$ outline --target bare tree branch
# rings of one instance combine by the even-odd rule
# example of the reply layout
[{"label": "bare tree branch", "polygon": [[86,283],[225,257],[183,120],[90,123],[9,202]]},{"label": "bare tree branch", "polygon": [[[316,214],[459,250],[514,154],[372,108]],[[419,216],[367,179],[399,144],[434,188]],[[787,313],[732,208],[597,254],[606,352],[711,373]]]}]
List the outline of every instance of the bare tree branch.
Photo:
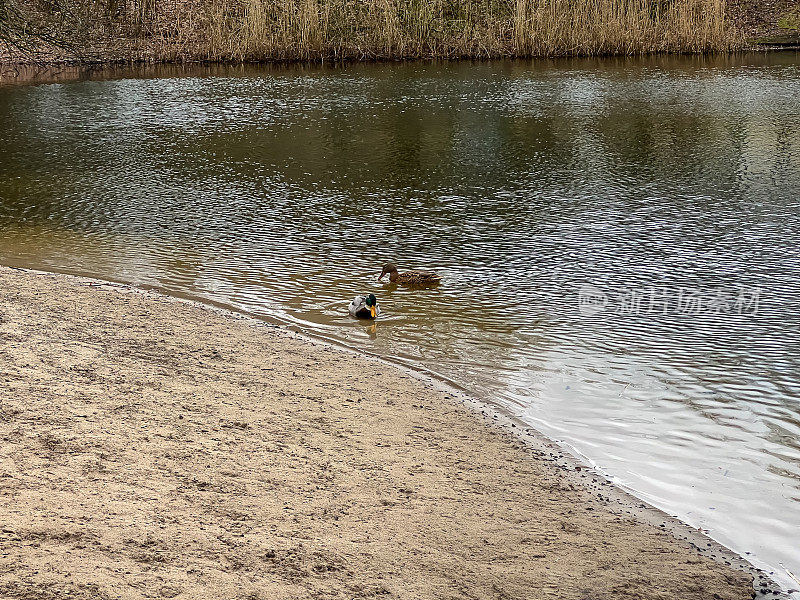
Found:
[{"label": "bare tree branch", "polygon": [[80,58],[79,45],[82,20],[73,0],[0,0],[0,42],[11,56],[17,55],[32,62],[37,62],[37,54],[45,48],[51,48],[65,51]]}]

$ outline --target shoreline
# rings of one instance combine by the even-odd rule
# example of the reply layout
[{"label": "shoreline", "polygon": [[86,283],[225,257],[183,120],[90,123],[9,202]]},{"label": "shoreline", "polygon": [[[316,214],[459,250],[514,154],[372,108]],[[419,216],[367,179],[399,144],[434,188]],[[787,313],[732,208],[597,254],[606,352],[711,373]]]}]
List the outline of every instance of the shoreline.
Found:
[{"label": "shoreline", "polygon": [[59,0],[48,10],[12,0],[6,15],[5,47],[0,50],[0,63],[65,64],[246,64],[299,62],[309,64],[422,60],[464,60],[634,56],[657,54],[725,54],[769,48],[800,47],[800,14],[794,0],[700,0],[651,5],[621,0],[603,0],[593,5],[532,2],[528,0],[491,6],[468,0],[449,0],[431,5],[393,5],[370,0],[356,6],[322,0],[316,5],[273,5],[233,0],[222,5],[209,1],[153,2],[135,9],[114,3],[104,6]]},{"label": "shoreline", "polygon": [[[439,396],[439,401],[461,407],[486,426],[480,426],[511,442],[515,456],[509,460],[516,465],[518,461],[531,460],[557,482],[556,486],[562,492],[560,500],[564,501],[564,493],[578,495],[582,502],[589,502],[586,511],[598,511],[592,515],[628,519],[636,531],[645,531],[662,538],[660,542],[668,546],[670,553],[683,552],[689,564],[703,565],[704,570],[711,569],[709,563],[727,571],[722,576],[728,583],[737,579],[731,574],[736,573],[754,577],[755,597],[788,598],[764,571],[751,565],[748,561],[692,527],[637,498],[630,492],[609,482],[604,476],[563,445],[546,437],[489,400],[471,398],[468,393],[420,371],[335,342],[331,340],[294,331],[292,327],[249,316],[211,303],[173,296],[127,284],[71,275],[59,274],[14,267],[0,266],[0,279],[4,285],[15,278],[14,270],[23,274],[16,277],[23,279],[36,278],[41,285],[43,279],[77,295],[99,295],[102,291],[112,295],[106,300],[112,304],[115,296],[146,305],[151,304],[173,306],[179,313],[184,307],[204,314],[213,315],[232,325],[239,323],[252,330],[265,330],[280,343],[301,346],[310,353],[314,347],[338,355],[339,360],[345,355],[378,367],[377,371],[398,370],[406,376],[400,379],[413,379],[426,395]],[[3,316],[7,307],[0,302],[0,354],[3,350]],[[640,581],[633,586],[645,597],[661,598],[660,593],[649,593],[648,584],[639,590]],[[580,531],[580,525],[574,532],[570,523],[561,522],[563,535],[572,535]],[[604,570],[615,571],[620,568],[606,557]],[[0,575],[0,590],[9,592],[6,575]],[[503,498],[503,502],[514,504],[522,503],[525,498]],[[707,597],[708,590],[697,588],[698,597]],[[567,589],[556,589],[566,597],[572,597]],[[726,598],[750,597],[750,595],[722,595]],[[7,515],[1,515],[0,523],[7,525]],[[28,287],[37,288],[37,282],[31,282]],[[573,499],[567,501],[570,507],[575,503]],[[631,544],[644,544],[643,539]],[[704,581],[709,578],[707,573],[702,576]],[[7,546],[4,539],[0,545]]]},{"label": "shoreline", "polygon": [[149,62],[145,61],[125,62],[113,61],[85,63],[66,62],[32,63],[0,63],[0,86],[10,87],[20,85],[64,84],[74,82],[115,80],[132,78],[195,77],[229,76],[236,73],[250,73],[260,70],[276,74],[310,70],[318,71],[348,69],[392,68],[408,64],[425,66],[471,64],[498,62],[510,64],[552,65],[568,68],[575,64],[601,64],[632,60],[656,66],[668,66],[682,59],[703,62],[730,64],[758,64],[784,60],[800,52],[800,45],[788,47],[766,47],[728,53],[706,54],[691,54],[657,53],[634,56],[611,55],[606,57],[588,56],[569,56],[530,58],[487,58],[378,60],[362,61],[344,60],[335,62],[283,61],[240,62],[224,61],[210,62]]},{"label": "shoreline", "polygon": [[349,57],[335,59],[323,58],[272,58],[237,60],[225,59],[159,58],[47,58],[37,59],[0,56],[0,79],[14,77],[11,73],[18,69],[77,69],[81,70],[128,69],[155,67],[209,68],[220,67],[256,67],[260,66],[283,67],[300,66],[323,67],[333,67],[368,64],[478,62],[548,60],[645,58],[692,57],[733,57],[750,54],[762,54],[790,52],[800,52],[800,34],[782,40],[769,38],[762,41],[754,40],[734,49],[704,52],[690,51],[666,51],[656,50],[632,54],[619,53],[597,54],[584,54],[502,55],[492,56],[480,55],[381,57],[353,58]]}]

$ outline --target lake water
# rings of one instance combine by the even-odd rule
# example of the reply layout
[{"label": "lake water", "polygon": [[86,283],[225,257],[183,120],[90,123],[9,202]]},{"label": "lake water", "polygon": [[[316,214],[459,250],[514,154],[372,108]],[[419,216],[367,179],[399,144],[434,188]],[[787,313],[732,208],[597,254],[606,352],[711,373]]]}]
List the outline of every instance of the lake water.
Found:
[{"label": "lake water", "polygon": [[[296,324],[303,330],[436,373],[509,409],[546,434],[573,447],[622,485],[773,571],[787,587],[795,587],[787,570],[800,577],[800,97],[800,54],[785,53],[708,59],[698,57],[514,62],[354,65],[339,68],[263,67],[152,70],[90,74],[76,81],[0,86],[0,262],[146,285]],[[382,264],[390,259],[403,268],[437,269],[446,279],[435,289],[409,290],[375,282]],[[347,305],[355,294],[373,291],[385,313],[373,326],[348,318]]]}]

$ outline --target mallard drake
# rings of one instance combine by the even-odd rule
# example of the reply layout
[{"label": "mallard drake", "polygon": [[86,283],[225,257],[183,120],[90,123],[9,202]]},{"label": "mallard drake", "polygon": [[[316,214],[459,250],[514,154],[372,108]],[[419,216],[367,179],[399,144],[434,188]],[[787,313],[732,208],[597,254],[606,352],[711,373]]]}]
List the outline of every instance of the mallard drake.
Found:
[{"label": "mallard drake", "polygon": [[349,314],[355,318],[364,319],[374,319],[380,315],[380,309],[378,306],[376,297],[373,293],[366,296],[356,296],[349,307]]},{"label": "mallard drake", "polygon": [[440,282],[442,277],[436,273],[417,271],[410,271],[399,273],[394,264],[388,263],[383,266],[382,272],[377,281],[381,281],[383,276],[389,273],[389,280],[393,283],[417,285],[434,284]]}]

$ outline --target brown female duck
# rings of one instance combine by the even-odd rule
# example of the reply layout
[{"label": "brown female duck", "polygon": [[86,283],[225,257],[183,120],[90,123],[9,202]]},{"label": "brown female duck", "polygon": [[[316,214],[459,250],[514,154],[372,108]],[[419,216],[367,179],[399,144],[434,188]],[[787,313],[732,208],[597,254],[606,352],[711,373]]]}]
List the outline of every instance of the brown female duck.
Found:
[{"label": "brown female duck", "polygon": [[383,266],[382,272],[378,280],[380,281],[384,275],[389,274],[389,279],[391,283],[418,285],[428,285],[438,283],[443,278],[436,273],[416,271],[410,271],[399,273],[394,264],[388,263]]}]

